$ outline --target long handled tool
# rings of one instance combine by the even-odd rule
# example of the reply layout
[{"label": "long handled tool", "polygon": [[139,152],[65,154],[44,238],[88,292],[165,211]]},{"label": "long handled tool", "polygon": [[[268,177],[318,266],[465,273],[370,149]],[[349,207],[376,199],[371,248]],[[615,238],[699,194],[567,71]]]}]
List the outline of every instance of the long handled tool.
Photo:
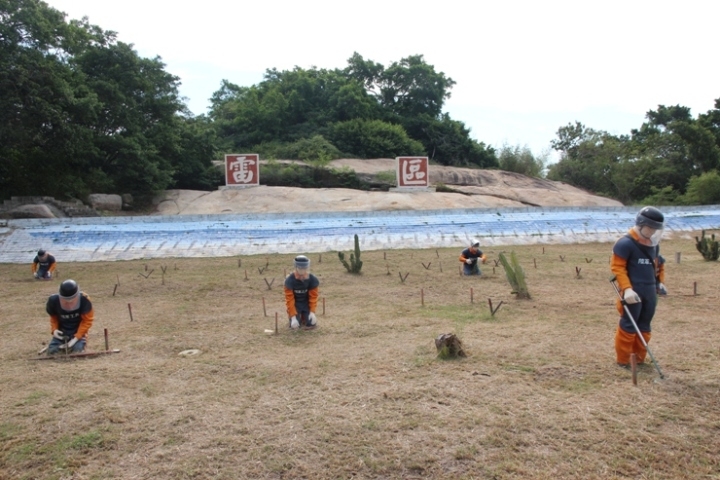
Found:
[{"label": "long handled tool", "polygon": [[661,379],[665,378],[647,343],[638,327],[636,322],[634,318],[630,312],[626,302],[622,296],[620,291],[616,283],[616,276],[611,276],[610,281],[614,288],[624,308],[625,313],[632,323],[635,330],[643,345],[646,349]]}]

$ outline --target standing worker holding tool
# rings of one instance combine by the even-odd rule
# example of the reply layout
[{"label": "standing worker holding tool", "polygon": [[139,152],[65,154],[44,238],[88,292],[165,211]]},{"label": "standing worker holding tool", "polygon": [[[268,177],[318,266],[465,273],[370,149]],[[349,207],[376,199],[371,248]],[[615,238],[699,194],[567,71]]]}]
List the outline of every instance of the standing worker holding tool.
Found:
[{"label": "standing worker holding tool", "polygon": [[53,337],[48,346],[47,353],[52,354],[58,353],[62,348],[67,353],[80,353],[85,349],[87,334],[94,320],[94,313],[92,304],[88,296],[79,290],[78,284],[74,280],[68,279],[61,283],[58,294],[51,295],[48,299],[46,306],[46,310],[50,317],[51,332]]},{"label": "standing worker holding tool", "polygon": [[611,259],[612,283],[619,298],[616,305],[621,317],[615,335],[615,346],[618,365],[624,368],[630,368],[630,355],[635,353],[638,364],[643,363],[648,352],[662,379],[663,375],[648,346],[651,336],[651,322],[655,313],[658,295],[667,295],[667,290],[664,284],[664,259],[659,253],[659,243],[664,227],[664,215],[655,207],[644,207],[636,215],[635,226],[615,243]]}]

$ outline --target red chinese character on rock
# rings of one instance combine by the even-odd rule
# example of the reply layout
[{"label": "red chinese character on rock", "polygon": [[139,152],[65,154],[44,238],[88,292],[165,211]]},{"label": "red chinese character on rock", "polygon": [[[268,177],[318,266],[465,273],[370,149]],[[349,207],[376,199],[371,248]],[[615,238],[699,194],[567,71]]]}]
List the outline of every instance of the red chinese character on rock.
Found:
[{"label": "red chinese character on rock", "polygon": [[233,186],[239,185],[244,186],[259,185],[259,156],[256,154],[227,154],[225,158],[226,186]]},{"label": "red chinese character on rock", "polygon": [[397,185],[399,188],[408,187],[420,187],[425,188],[429,187],[428,157],[397,157]]}]

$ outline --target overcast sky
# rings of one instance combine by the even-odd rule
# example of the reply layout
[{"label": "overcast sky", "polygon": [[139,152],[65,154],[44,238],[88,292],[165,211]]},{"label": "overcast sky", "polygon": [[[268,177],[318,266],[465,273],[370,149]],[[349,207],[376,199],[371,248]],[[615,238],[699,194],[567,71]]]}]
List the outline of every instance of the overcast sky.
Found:
[{"label": "overcast sky", "polygon": [[117,32],[120,41],[133,44],[142,57],[162,57],[167,71],[181,78],[180,90],[193,114],[206,113],[212,93],[218,89],[222,79],[245,86],[261,83],[266,68],[344,68],[354,52],[386,66],[411,55],[423,55],[426,62],[457,82],[443,110],[470,128],[472,137],[496,148],[505,144],[527,146],[537,155],[548,149],[559,127],[578,121],[591,128],[625,135],[642,124],[646,112],[661,104],[690,106],[693,116],[714,108],[714,100],[720,96],[716,22],[720,16],[720,3],[714,0],[658,1],[609,0],[465,1],[448,0],[437,2],[394,0],[333,1],[213,0],[182,2],[163,0],[48,0],[49,5],[67,14],[69,19],[87,16],[92,24]]}]

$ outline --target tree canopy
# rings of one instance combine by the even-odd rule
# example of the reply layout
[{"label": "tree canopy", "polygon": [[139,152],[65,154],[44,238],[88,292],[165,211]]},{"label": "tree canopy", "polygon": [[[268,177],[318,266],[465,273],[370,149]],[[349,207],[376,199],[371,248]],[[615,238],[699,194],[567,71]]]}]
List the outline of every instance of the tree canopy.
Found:
[{"label": "tree canopy", "polygon": [[715,192],[720,190],[718,172],[720,165],[720,100],[716,100],[714,109],[693,119],[689,108],[680,105],[670,106],[659,105],[657,109],[648,111],[643,124],[628,135],[615,136],[603,131],[596,131],[578,122],[559,128],[556,139],[552,141],[552,147],[560,153],[560,161],[550,167],[547,178],[563,181],[602,195],[618,199],[625,203],[683,204],[720,202],[720,198],[713,194],[702,195],[699,191]]},{"label": "tree canopy", "polygon": [[290,71],[267,70],[262,83],[249,87],[241,87],[224,80],[211,99],[210,117],[216,129],[221,149],[237,151],[252,150],[265,155],[277,151],[278,143],[287,145],[319,136],[343,155],[360,158],[391,157],[402,155],[426,155],[437,163],[488,168],[498,167],[494,149],[471,138],[469,129],[461,122],[452,119],[441,110],[455,82],[426,63],[422,55],[411,56],[394,63],[387,68],[354,53],[345,69],[304,69],[297,67]]},{"label": "tree canopy", "polygon": [[4,198],[13,195],[46,195],[81,198],[92,191],[143,194],[173,186],[201,186],[208,173],[214,153],[212,137],[198,127],[198,121],[190,117],[178,94],[179,79],[165,71],[165,66],[159,57],[151,59],[140,57],[129,44],[118,42],[114,33],[89,24],[86,19],[66,21],[64,14],[38,0],[1,0],[0,5],[0,151],[0,184]]}]

